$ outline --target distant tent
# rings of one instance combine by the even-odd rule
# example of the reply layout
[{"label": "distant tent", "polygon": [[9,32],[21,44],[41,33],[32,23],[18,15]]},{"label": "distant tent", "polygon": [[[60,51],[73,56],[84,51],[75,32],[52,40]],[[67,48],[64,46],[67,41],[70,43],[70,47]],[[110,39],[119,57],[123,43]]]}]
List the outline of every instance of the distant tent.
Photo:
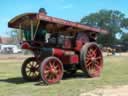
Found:
[{"label": "distant tent", "polygon": [[8,44],[13,42],[13,39],[9,37],[0,37],[0,43],[4,44]]},{"label": "distant tent", "polygon": [[0,43],[2,43],[2,38],[0,36]]}]

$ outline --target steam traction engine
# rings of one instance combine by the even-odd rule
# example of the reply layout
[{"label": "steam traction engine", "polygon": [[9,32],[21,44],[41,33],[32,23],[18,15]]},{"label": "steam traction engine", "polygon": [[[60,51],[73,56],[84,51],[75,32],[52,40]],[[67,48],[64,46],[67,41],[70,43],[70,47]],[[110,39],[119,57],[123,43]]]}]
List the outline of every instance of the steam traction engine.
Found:
[{"label": "steam traction engine", "polygon": [[73,74],[79,69],[83,70],[83,72],[90,77],[95,77],[99,76],[102,70],[103,66],[103,59],[102,54],[98,45],[95,43],[98,32],[99,33],[107,34],[107,31],[100,29],[99,29],[85,25],[53,17],[48,16],[44,14],[41,12],[38,13],[28,13],[22,14],[16,17],[9,21],[8,26],[12,28],[15,28],[20,29],[21,47],[24,49],[30,50],[34,53],[34,57],[27,58],[22,65],[21,71],[22,75],[25,80],[30,80],[30,81],[42,79],[45,83],[50,84],[56,83],[60,81],[62,78],[65,71],[71,73],[69,74]]}]

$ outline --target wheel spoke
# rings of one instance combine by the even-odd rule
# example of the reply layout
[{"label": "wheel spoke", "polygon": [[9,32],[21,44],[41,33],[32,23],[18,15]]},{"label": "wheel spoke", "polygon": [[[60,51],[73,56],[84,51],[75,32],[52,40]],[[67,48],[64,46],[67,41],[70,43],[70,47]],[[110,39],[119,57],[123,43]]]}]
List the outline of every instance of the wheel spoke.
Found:
[{"label": "wheel spoke", "polygon": [[30,70],[28,76],[30,77],[32,72]]},{"label": "wheel spoke", "polygon": [[35,62],[33,60],[32,65],[32,67],[35,67]]},{"label": "wheel spoke", "polygon": [[97,53],[93,51],[93,55],[92,53],[93,57],[96,57]]},{"label": "wheel spoke", "polygon": [[92,53],[93,51],[94,50],[90,49],[87,54],[88,54],[88,56],[92,57]]},{"label": "wheel spoke", "polygon": [[59,68],[59,66],[57,62],[55,66],[54,66],[57,71]]},{"label": "wheel spoke", "polygon": [[54,81],[55,79],[56,81],[57,75],[52,76],[54,77]]},{"label": "wheel spoke", "polygon": [[91,64],[91,62],[89,62],[88,64],[87,62],[86,68],[88,68]]},{"label": "wheel spoke", "polygon": [[33,66],[33,62],[31,60],[30,65]]},{"label": "wheel spoke", "polygon": [[32,63],[32,66],[34,66],[34,62],[30,62]]},{"label": "wheel spoke", "polygon": [[30,66],[26,66],[26,69],[30,69],[32,67]]},{"label": "wheel spoke", "polygon": [[45,66],[45,68],[46,70],[50,70],[50,66],[46,65],[48,66]]},{"label": "wheel spoke", "polygon": [[54,66],[54,69],[57,70],[58,70],[58,66]]},{"label": "wheel spoke", "polygon": [[39,75],[39,71],[37,71],[35,72],[37,76]]},{"label": "wheel spoke", "polygon": [[29,70],[27,71],[25,72],[28,73],[31,71]]},{"label": "wheel spoke", "polygon": [[87,66],[89,62],[90,64],[90,60],[86,59],[86,62]]},{"label": "wheel spoke", "polygon": [[89,69],[89,72],[90,74],[94,74],[96,72],[95,68],[96,67],[92,64]]},{"label": "wheel spoke", "polygon": [[95,58],[97,54],[97,48],[95,48],[92,53]]},{"label": "wheel spoke", "polygon": [[87,57],[86,60],[86,61],[91,60],[91,57]]},{"label": "wheel spoke", "polygon": [[100,68],[100,62],[96,61],[95,65],[99,70]]},{"label": "wheel spoke", "polygon": [[51,60],[49,63],[50,67],[52,67],[53,66]]},{"label": "wheel spoke", "polygon": [[54,74],[52,74],[52,80],[55,80],[56,79],[56,75]]},{"label": "wheel spoke", "polygon": [[57,61],[53,61],[52,64],[53,65],[55,66],[56,62]]},{"label": "wheel spoke", "polygon": [[36,77],[36,73],[34,71],[33,73],[33,77]]},{"label": "wheel spoke", "polygon": [[44,76],[46,79],[49,78],[49,72],[48,74],[44,74]]},{"label": "wheel spoke", "polygon": [[92,57],[96,57],[96,51],[95,53],[96,50],[91,49],[91,51],[89,55]]},{"label": "wheel spoke", "polygon": [[34,73],[34,77],[38,76],[37,75],[35,71]]},{"label": "wheel spoke", "polygon": [[91,72],[92,69],[90,65],[88,68],[89,73],[90,72]]},{"label": "wheel spoke", "polygon": [[96,70],[95,68],[95,64],[91,63],[87,65],[89,66],[85,67],[89,69],[88,70],[89,74],[94,74]]},{"label": "wheel spoke", "polygon": [[27,66],[30,67],[31,67],[31,63],[28,63]]},{"label": "wheel spoke", "polygon": [[49,72],[49,70],[45,70],[44,73],[44,74],[48,74]]},{"label": "wheel spoke", "polygon": [[98,57],[95,58],[97,59],[102,59],[102,57],[100,56]]},{"label": "wheel spoke", "polygon": [[96,64],[94,64],[97,69],[100,70],[100,67]]},{"label": "wheel spoke", "polygon": [[34,73],[32,71],[31,73],[31,77],[34,77]]},{"label": "wheel spoke", "polygon": [[49,78],[47,79],[51,80],[52,78],[52,74],[49,74]]},{"label": "wheel spoke", "polygon": [[31,62],[28,64],[31,68],[33,66]]},{"label": "wheel spoke", "polygon": [[39,68],[39,64],[36,64],[35,67],[38,68]]},{"label": "wheel spoke", "polygon": [[36,67],[37,63],[35,62],[33,62],[33,66]]},{"label": "wheel spoke", "polygon": [[91,67],[94,71],[95,68],[94,63],[92,63],[91,66]]}]

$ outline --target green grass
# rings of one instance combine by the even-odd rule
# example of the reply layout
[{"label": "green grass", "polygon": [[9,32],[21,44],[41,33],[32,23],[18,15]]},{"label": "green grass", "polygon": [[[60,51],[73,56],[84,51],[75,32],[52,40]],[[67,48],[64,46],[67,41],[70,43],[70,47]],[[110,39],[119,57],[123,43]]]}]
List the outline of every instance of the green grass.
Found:
[{"label": "green grass", "polygon": [[63,80],[58,84],[57,84],[46,86],[38,84],[40,82],[26,82],[22,79],[20,69],[21,71],[21,65],[22,61],[13,61],[4,62],[0,61],[0,96],[79,96],[80,93],[97,88],[105,86],[116,86],[127,85],[128,83],[128,57],[119,56],[115,57],[111,57],[105,57],[104,64],[104,68],[100,78],[87,78],[82,76],[82,73],[78,73],[78,74],[72,77],[66,78],[68,79]]}]

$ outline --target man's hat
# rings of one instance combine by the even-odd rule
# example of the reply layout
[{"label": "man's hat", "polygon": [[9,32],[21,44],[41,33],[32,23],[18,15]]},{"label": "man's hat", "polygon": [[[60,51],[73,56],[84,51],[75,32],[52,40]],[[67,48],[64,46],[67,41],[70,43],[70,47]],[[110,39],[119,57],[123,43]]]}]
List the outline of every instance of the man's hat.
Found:
[{"label": "man's hat", "polygon": [[39,12],[44,12],[46,15],[47,13],[45,9],[46,8],[41,8],[40,7]]}]

